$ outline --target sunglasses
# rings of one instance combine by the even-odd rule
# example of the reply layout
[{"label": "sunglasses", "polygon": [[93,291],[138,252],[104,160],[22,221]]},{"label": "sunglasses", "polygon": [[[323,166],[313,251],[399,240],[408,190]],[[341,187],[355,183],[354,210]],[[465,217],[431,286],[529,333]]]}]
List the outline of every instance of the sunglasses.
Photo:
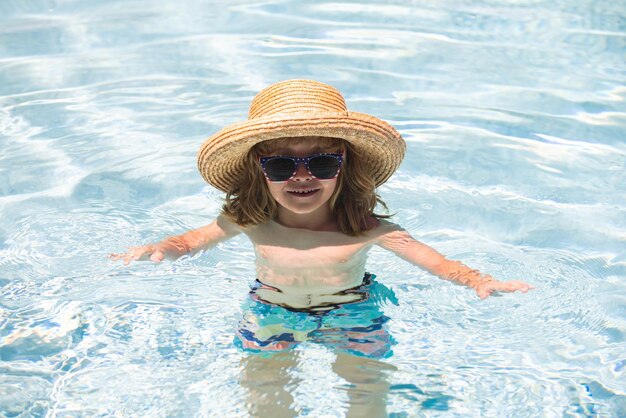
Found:
[{"label": "sunglasses", "polygon": [[311,176],[321,180],[328,180],[338,177],[343,160],[343,154],[327,153],[321,153],[303,157],[279,156],[272,156],[260,158],[260,163],[263,171],[267,179],[272,182],[284,182],[294,177],[300,164],[304,164],[307,171]]}]

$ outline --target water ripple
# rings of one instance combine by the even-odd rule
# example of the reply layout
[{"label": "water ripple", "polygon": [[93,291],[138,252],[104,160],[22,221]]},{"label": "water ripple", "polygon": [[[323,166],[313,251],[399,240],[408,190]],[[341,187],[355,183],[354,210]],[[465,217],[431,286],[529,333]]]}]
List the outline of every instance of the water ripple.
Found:
[{"label": "water ripple", "polygon": [[[390,331],[397,341],[392,358],[363,364],[361,375],[389,369],[388,413],[399,415],[444,413],[468,416],[622,416],[625,409],[626,316],[623,278],[626,274],[625,139],[624,32],[622,3],[606,1],[445,1],[434,3],[235,1],[226,5],[196,0],[166,1],[55,2],[0,2],[0,358],[0,415],[191,416],[199,414],[245,416],[250,394],[240,383],[247,364],[232,343],[244,300],[255,276],[253,248],[243,235],[194,256],[157,264],[142,262],[125,267],[106,258],[107,254],[206,224],[220,211],[222,195],[207,187],[197,173],[194,155],[202,141],[225,125],[245,119],[250,98],[269,83],[286,78],[315,78],[339,87],[352,110],[374,114],[394,124],[408,140],[408,152],[400,171],[379,190],[398,222],[419,239],[445,254],[502,280],[523,279],[536,286],[529,294],[501,294],[481,301],[473,291],[436,278],[378,248],[372,249],[367,267],[397,296],[398,303],[383,303]],[[321,415],[348,408],[349,382],[332,371],[337,355],[313,343],[299,346],[287,386],[302,414]]]}]

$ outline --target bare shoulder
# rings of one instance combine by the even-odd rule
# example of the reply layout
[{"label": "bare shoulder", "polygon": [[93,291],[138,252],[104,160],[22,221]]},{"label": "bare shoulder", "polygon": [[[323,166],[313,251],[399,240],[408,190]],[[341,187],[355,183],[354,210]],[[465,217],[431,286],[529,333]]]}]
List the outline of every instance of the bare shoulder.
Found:
[{"label": "bare shoulder", "polygon": [[372,227],[371,231],[376,231],[382,233],[391,232],[389,231],[405,230],[401,226],[397,224],[386,219],[382,219],[371,217],[368,221],[368,226]]},{"label": "bare shoulder", "polygon": [[235,234],[243,232],[242,227],[235,222],[227,216],[220,214],[215,220],[215,224],[226,233],[230,233]]},{"label": "bare shoulder", "polygon": [[379,219],[372,216],[368,221],[368,226],[372,227],[369,229],[368,234],[373,238],[377,240],[383,239],[391,234],[393,235],[402,232],[406,232],[401,226],[385,219]]},{"label": "bare shoulder", "polygon": [[206,243],[215,242],[231,238],[241,233],[242,232],[241,227],[231,220],[226,216],[220,214],[213,222],[195,230],[190,231],[187,233],[190,237]]},{"label": "bare shoulder", "polygon": [[393,252],[400,253],[411,250],[412,251],[420,250],[420,251],[429,249],[429,247],[414,238],[411,233],[398,224],[385,220],[381,220],[376,234],[375,243],[380,246]]},{"label": "bare shoulder", "polygon": [[234,223],[230,221],[225,217],[220,215],[212,222],[204,226],[188,231],[181,235],[173,238],[185,240],[184,241],[189,250],[196,250],[200,248],[208,248],[220,242],[228,239],[240,233],[241,232],[238,226]]}]

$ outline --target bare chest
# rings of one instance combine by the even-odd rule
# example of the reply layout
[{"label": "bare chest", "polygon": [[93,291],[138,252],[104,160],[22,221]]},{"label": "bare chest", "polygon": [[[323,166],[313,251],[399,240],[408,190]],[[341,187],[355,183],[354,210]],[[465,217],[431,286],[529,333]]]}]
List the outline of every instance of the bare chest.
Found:
[{"label": "bare chest", "polygon": [[366,255],[369,246],[360,243],[349,245],[323,245],[307,248],[296,248],[262,244],[256,244],[255,249],[257,257],[259,263],[266,264],[270,264],[274,266],[319,268],[320,267],[348,265],[357,262]]},{"label": "bare chest", "polygon": [[256,262],[258,278],[268,284],[296,285],[305,287],[321,285],[348,287],[362,280],[368,251],[373,243],[365,237],[349,237],[343,234],[337,233],[310,231],[281,227],[258,229],[249,235],[254,246],[257,258]]}]

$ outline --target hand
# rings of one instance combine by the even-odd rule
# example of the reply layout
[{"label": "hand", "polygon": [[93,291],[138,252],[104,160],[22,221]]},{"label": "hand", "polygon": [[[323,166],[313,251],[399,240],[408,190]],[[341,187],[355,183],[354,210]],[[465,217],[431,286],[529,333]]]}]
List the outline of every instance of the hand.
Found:
[{"label": "hand", "polygon": [[514,292],[518,290],[525,293],[534,288],[533,286],[524,282],[515,280],[510,281],[502,282],[495,280],[490,280],[477,285],[475,289],[478,296],[482,299],[489,297],[493,292]]},{"label": "hand", "polygon": [[160,243],[152,244],[129,248],[128,252],[124,253],[118,253],[110,254],[109,258],[115,261],[118,260],[123,259],[123,264],[128,265],[132,261],[137,261],[149,256],[149,259],[154,262],[161,262],[165,258],[167,247]]}]

